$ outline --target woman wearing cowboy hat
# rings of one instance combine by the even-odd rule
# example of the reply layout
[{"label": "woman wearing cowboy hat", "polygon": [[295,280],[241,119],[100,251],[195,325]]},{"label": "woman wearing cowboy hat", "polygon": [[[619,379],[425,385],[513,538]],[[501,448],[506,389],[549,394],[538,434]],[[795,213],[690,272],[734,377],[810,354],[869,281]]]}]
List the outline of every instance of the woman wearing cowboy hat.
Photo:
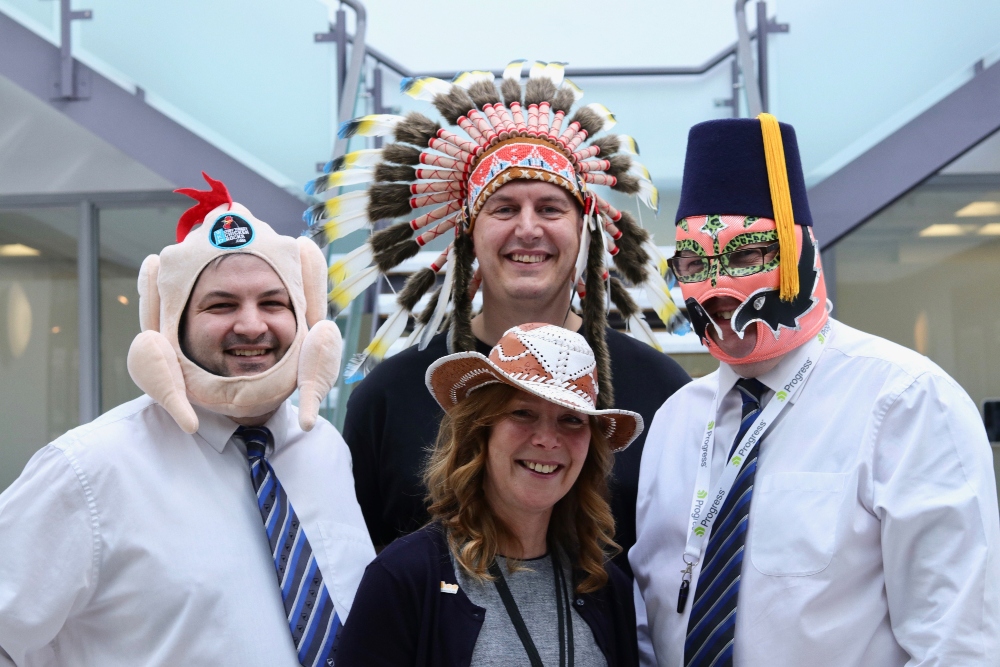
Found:
[{"label": "woman wearing cowboy hat", "polygon": [[607,501],[607,478],[614,453],[626,447],[643,429],[641,416],[624,410],[595,410],[598,383],[593,352],[580,335],[552,325],[528,324],[509,329],[487,357],[472,351],[443,356],[427,369],[426,384],[446,414],[426,472],[432,523],[388,546],[367,569],[339,644],[337,667],[357,665],[469,666],[638,665],[632,590],[627,578],[607,558],[615,549],[613,520]]}]

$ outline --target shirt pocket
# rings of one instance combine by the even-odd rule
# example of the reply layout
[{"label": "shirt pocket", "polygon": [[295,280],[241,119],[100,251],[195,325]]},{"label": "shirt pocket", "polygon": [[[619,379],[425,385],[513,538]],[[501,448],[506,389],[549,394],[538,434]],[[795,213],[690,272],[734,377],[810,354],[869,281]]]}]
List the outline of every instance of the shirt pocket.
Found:
[{"label": "shirt pocket", "polygon": [[848,473],[788,472],[766,475],[756,480],[751,501],[752,513],[750,554],[753,565],[760,573],[773,576],[805,576],[821,572],[830,564],[835,548],[838,519]]}]

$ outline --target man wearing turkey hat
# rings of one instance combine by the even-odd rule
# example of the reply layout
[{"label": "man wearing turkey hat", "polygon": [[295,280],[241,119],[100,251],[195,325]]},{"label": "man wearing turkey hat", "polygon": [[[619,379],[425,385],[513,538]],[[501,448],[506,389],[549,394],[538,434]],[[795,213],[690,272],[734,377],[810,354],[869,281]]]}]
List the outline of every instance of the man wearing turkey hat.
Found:
[{"label": "man wearing turkey hat", "polygon": [[[340,331],[326,319],[326,260],[311,241],[280,236],[230,197],[223,184],[208,178],[211,191],[181,190],[199,201],[178,222],[178,243],[146,258],[139,271],[140,332],[129,349],[130,375],[146,395],[117,407],[42,448],[0,500],[0,665],[99,665],[106,667],[145,665],[331,665],[338,629],[347,616],[364,569],[374,554],[354,492],[347,446],[328,422],[317,418],[318,407],[338,372],[341,348]],[[287,399],[298,388],[299,410]]]},{"label": "man wearing turkey hat", "polygon": [[693,326],[710,353],[722,362],[719,371],[683,387],[656,412],[642,459],[637,508],[637,541],[629,556],[635,575],[640,647],[645,663],[663,666],[862,665],[993,665],[1000,650],[1000,523],[990,450],[976,406],[956,383],[926,357],[828,318],[824,281],[793,128],[764,113],[759,118],[707,121],[691,128],[677,220],[677,245],[671,266],[681,284]]}]

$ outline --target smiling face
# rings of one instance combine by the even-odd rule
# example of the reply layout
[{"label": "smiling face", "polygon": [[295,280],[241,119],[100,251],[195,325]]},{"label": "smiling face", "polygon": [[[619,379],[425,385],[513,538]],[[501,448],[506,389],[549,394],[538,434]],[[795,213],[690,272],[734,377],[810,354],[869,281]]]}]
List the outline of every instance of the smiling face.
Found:
[{"label": "smiling face", "polygon": [[545,400],[527,392],[519,391],[510,404],[504,417],[492,427],[488,440],[484,491],[491,508],[508,523],[516,525],[519,520],[535,515],[550,516],[555,504],[567,494],[576,482],[587,456],[591,440],[591,424],[588,416]]},{"label": "smiling face", "polygon": [[296,322],[289,295],[282,281],[268,263],[258,257],[247,254],[235,254],[211,263],[202,271],[193,289],[182,319],[181,344],[184,353],[193,361],[209,372],[225,377],[254,375],[269,369],[281,359],[295,338]]},{"label": "smiling face", "polygon": [[566,190],[550,183],[528,180],[518,180],[506,184],[489,197],[476,219],[472,237],[483,280],[484,301],[511,304],[528,301],[537,307],[549,306],[562,299],[569,299],[582,221],[582,215],[576,202]]}]

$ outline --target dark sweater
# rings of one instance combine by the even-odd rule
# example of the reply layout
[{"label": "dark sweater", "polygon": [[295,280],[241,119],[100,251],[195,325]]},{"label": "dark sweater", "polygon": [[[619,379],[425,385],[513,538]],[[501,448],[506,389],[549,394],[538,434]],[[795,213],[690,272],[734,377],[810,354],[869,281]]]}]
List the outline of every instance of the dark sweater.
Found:
[{"label": "dark sweater", "polygon": [[[447,354],[447,332],[433,338],[425,350],[410,348],[378,365],[354,390],[348,403],[343,435],[352,453],[356,493],[373,542],[377,546],[387,545],[398,537],[416,530],[428,522],[422,473],[429,451],[434,445],[443,413],[427,389],[424,378],[427,367],[435,360]],[[616,408],[639,412],[648,428],[656,411],[679,388],[691,380],[685,371],[669,357],[626,335],[609,328],[607,335]],[[645,431],[624,451],[616,454],[610,489],[610,504],[616,523],[616,541],[624,550],[614,561],[630,577],[631,573],[626,552],[635,543],[635,513],[639,468],[645,437]],[[477,351],[488,356],[491,347],[477,340]]]},{"label": "dark sweater", "polygon": [[[368,566],[339,639],[336,660],[337,667],[468,667],[487,610],[472,603],[461,589],[454,594],[441,591],[441,583],[458,584],[443,530],[435,523],[392,543]],[[590,628],[610,667],[631,667],[639,664],[632,587],[628,578],[612,563],[607,563],[609,582],[599,592],[573,595],[575,608]]]}]

